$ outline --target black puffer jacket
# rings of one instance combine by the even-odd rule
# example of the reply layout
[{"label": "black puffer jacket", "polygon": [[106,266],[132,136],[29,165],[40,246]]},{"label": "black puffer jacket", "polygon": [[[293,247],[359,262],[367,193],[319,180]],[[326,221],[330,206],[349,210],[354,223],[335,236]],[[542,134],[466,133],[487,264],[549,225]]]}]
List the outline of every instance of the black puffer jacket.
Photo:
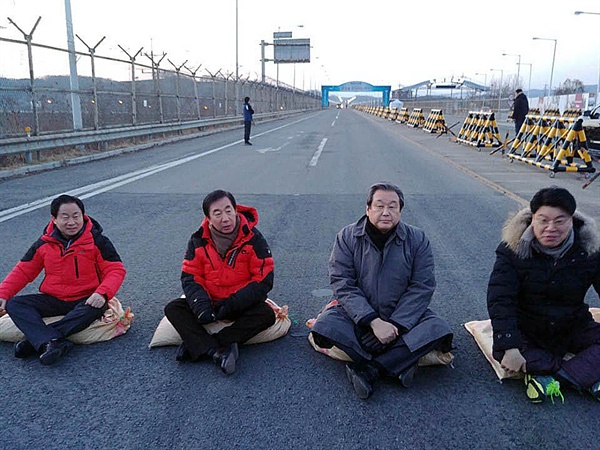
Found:
[{"label": "black puffer jacket", "polygon": [[522,333],[542,348],[555,349],[574,330],[593,320],[584,301],[585,296],[591,285],[600,295],[600,233],[594,220],[576,211],[573,221],[575,236],[574,244],[562,258],[558,260],[534,250],[531,258],[521,259],[516,252],[519,241],[532,219],[531,211],[526,207],[505,223],[502,234],[502,241],[496,251],[496,261],[488,284],[487,303],[493,331],[494,351],[503,351],[521,346]]}]

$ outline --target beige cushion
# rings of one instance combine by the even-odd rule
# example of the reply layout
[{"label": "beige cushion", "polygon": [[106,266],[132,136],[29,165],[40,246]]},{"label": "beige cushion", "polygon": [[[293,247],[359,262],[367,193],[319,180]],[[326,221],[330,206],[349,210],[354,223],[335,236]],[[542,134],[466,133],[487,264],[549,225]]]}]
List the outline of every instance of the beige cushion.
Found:
[{"label": "beige cushion", "polygon": [[[89,344],[109,340],[123,334],[129,329],[134,318],[134,314],[128,308],[124,311],[120,301],[116,298],[112,298],[109,302],[109,306],[102,318],[95,321],[87,328],[79,332],[68,337],[69,340],[77,344]],[[26,338],[24,335],[16,326],[8,314],[0,317],[0,341],[17,342]],[[63,316],[56,316],[52,317],[44,318],[44,323],[51,323],[60,320]]]},{"label": "beige cushion", "polygon": [[[426,366],[443,364],[444,365],[451,364],[454,358],[453,354],[449,352],[445,353],[438,350],[434,350],[419,359],[418,366]],[[349,355],[342,350],[334,346],[328,349],[319,347],[315,342],[312,333],[309,333],[308,338],[310,344],[315,350],[337,360],[351,362],[352,360]],[[321,313],[315,318],[311,318],[306,322],[306,326],[311,329]],[[322,312],[338,304],[337,300],[332,300],[323,308]]]},{"label": "beige cushion", "polygon": [[[254,344],[268,342],[279,338],[287,334],[291,325],[291,321],[288,316],[288,306],[279,307],[274,301],[267,299],[266,302],[274,311],[276,315],[276,321],[272,326],[253,337],[243,344]],[[154,333],[153,337],[149,345],[150,348],[161,346],[179,345],[183,342],[181,337],[166,317],[163,317]],[[224,328],[234,323],[230,321],[223,320],[203,325],[209,334],[216,334]]]},{"label": "beige cushion", "polygon": [[[466,322],[464,326],[475,339],[479,347],[500,380],[511,378],[523,378],[523,373],[510,374],[502,368],[499,362],[494,359],[492,355],[493,337],[493,330],[491,324],[491,319],[486,320]],[[600,322],[600,308],[589,308],[595,321]]]}]

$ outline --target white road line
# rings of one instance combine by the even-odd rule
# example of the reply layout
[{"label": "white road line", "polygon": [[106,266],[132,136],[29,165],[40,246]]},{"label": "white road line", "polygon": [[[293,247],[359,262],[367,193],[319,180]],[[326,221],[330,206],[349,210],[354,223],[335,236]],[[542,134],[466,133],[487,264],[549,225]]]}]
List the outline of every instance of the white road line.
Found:
[{"label": "white road line", "polygon": [[336,120],[334,120],[331,125],[332,128],[335,124]]},{"label": "white road line", "polygon": [[[40,199],[21,205],[0,211],[0,223],[49,205],[54,198],[63,193],[69,195],[78,196],[83,199],[92,197],[138,180],[163,171],[209,155],[238,144],[242,143],[242,140],[238,140],[220,147],[198,154],[190,156],[177,160],[145,168],[109,179]],[[312,115],[255,135],[257,137],[271,133],[295,124],[299,123],[312,117]]]},{"label": "white road line", "polygon": [[314,167],[318,164],[318,160],[321,154],[328,139],[329,138],[324,138],[321,142],[317,150],[313,156],[309,164],[309,166]]}]

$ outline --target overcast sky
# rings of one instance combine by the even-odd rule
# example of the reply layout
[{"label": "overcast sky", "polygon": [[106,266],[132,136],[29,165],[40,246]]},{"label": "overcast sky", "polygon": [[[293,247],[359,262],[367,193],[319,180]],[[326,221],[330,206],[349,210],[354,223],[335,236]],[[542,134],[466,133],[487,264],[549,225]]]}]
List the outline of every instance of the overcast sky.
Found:
[{"label": "overcast sky", "polygon": [[[533,36],[557,39],[553,86],[557,86],[567,78],[577,78],[588,84],[597,84],[600,59],[600,15],[573,15],[574,11],[600,12],[600,0],[293,0],[238,0],[239,24],[239,71],[255,79],[261,75],[260,40],[272,42],[273,31],[292,31],[294,38],[310,38],[312,63],[295,65],[295,85],[307,89],[323,84],[338,84],[349,81],[359,81],[396,87],[435,78],[439,80],[463,76],[479,83],[499,78],[501,68],[505,78],[517,74],[517,56],[502,56],[502,52],[521,56],[522,63],[532,63],[531,87],[542,88],[549,83],[554,41],[532,40]],[[74,31],[92,46],[105,36],[96,53],[120,58],[124,56],[117,44],[135,53],[142,46],[145,52],[165,53],[176,66],[187,60],[190,68],[203,64],[201,70],[235,72],[236,27],[235,22],[236,0],[71,0]],[[9,16],[27,33],[40,15],[42,19],[33,36],[34,42],[66,48],[64,0],[0,0],[0,37],[18,39],[24,38],[8,21]],[[26,52],[15,54],[15,46],[0,42],[0,76],[28,78]],[[38,50],[36,54],[36,76],[68,72],[67,59]],[[279,79],[291,85],[294,81],[294,65],[280,65]],[[523,64],[521,70],[522,85],[527,89],[530,67]],[[80,60],[78,70],[82,75],[89,74],[89,60]],[[112,68],[106,64],[97,69],[98,75],[107,77]],[[267,63],[266,75],[276,79],[274,63]],[[76,39],[76,50],[85,51],[85,47]],[[267,58],[272,58],[272,47],[267,47]],[[165,59],[160,67],[172,67]]]}]

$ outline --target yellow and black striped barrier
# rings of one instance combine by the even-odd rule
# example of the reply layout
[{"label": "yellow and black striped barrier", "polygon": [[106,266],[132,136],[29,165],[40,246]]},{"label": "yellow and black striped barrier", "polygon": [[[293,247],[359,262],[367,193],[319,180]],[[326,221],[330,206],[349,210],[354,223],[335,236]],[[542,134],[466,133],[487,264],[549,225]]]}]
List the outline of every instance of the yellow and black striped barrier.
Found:
[{"label": "yellow and black striped barrier", "polygon": [[479,148],[484,147],[500,147],[502,144],[494,112],[472,111],[469,112],[457,137],[457,142],[474,146]]},{"label": "yellow and black striped barrier", "polygon": [[[513,145],[507,155],[512,161],[517,160],[552,172],[549,176],[554,177],[556,172],[576,172],[593,173],[597,170],[593,166],[591,157],[588,152],[586,136],[582,124],[582,119],[576,119],[565,117],[537,116],[527,116],[526,121],[521,128]],[[574,160],[578,156],[584,163],[578,163]]]},{"label": "yellow and black striped barrier", "polygon": [[582,110],[579,108],[570,108],[572,109],[567,109],[564,111],[562,116],[564,117],[577,118],[582,115]]},{"label": "yellow and black striped barrier", "polygon": [[408,109],[404,107],[402,107],[398,113],[398,117],[396,119],[397,122],[402,123],[406,123],[408,122],[410,117],[408,111]]},{"label": "yellow and black striped barrier", "polygon": [[412,127],[415,128],[421,128],[424,126],[425,122],[425,118],[423,112],[421,108],[413,108],[411,114],[407,123],[407,125]]},{"label": "yellow and black striped barrier", "polygon": [[551,108],[545,108],[543,115],[546,116],[550,116],[557,117],[561,116],[561,114],[559,108],[553,107],[549,107]]},{"label": "yellow and black striped barrier", "polygon": [[429,114],[422,129],[427,132],[432,133],[442,134],[447,132],[447,128],[442,110],[440,109],[432,109]]}]

